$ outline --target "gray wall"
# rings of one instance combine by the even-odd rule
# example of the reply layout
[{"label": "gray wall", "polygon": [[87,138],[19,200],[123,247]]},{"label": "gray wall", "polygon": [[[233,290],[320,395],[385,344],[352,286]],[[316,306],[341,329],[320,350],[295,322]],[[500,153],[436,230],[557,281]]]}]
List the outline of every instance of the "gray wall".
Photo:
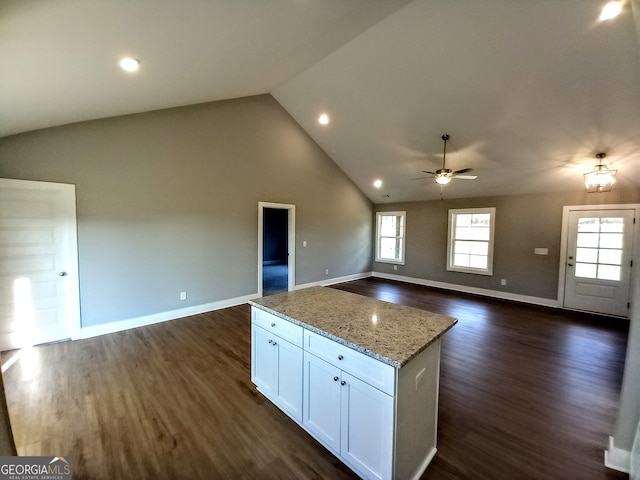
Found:
[{"label": "gray wall", "polygon": [[[391,264],[374,262],[373,271],[407,276],[414,278],[506,292],[549,299],[557,299],[561,238],[562,206],[640,203],[640,189],[628,190],[615,190],[602,194],[590,194],[583,192],[446,200],[375,205],[374,212],[401,210],[407,211],[406,226],[406,250],[405,265],[399,265],[396,271]],[[494,257],[493,276],[488,276],[446,271],[448,210],[454,208],[475,208],[479,207],[496,207]],[[549,248],[549,254],[545,256],[535,255],[533,249],[537,247]],[[500,279],[508,280],[506,286],[500,286]]]},{"label": "gray wall", "polygon": [[[0,139],[0,177],[76,184],[82,321],[85,327],[253,294],[258,291],[258,201],[296,204],[297,255],[296,284],[371,271],[371,203],[270,95],[264,95],[81,123],[37,131]],[[187,301],[178,300],[181,290],[189,292]]]}]

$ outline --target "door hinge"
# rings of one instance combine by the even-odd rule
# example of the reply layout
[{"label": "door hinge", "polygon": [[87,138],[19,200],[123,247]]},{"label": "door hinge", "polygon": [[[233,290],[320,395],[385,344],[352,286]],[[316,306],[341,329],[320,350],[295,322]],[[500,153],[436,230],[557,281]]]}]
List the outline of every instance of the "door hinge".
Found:
[{"label": "door hinge", "polygon": [[630,303],[628,301],[627,305],[627,308],[630,309]]}]

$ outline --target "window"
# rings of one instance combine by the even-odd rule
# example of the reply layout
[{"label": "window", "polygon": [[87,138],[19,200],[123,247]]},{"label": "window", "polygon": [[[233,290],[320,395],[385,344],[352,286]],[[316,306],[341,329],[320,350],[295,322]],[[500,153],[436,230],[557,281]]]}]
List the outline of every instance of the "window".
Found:
[{"label": "window", "polygon": [[406,212],[402,211],[396,212],[377,212],[377,236],[375,261],[382,262],[404,264],[405,242],[405,222]]},{"label": "window", "polygon": [[454,271],[487,275],[492,275],[495,207],[489,208],[465,209],[455,209],[449,210],[449,230],[447,258],[447,270]]},{"label": "window", "polygon": [[603,218],[578,218],[578,224],[575,277],[620,281],[622,268],[623,237],[624,229],[624,219],[616,217],[607,217]]}]

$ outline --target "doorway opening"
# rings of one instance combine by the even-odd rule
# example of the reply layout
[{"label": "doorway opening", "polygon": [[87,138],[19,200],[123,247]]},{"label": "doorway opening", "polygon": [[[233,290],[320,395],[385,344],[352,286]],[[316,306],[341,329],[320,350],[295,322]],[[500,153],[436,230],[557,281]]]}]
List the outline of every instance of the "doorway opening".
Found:
[{"label": "doorway opening", "polygon": [[259,250],[258,255],[259,259],[258,292],[260,296],[265,296],[292,290],[295,284],[294,277],[295,260],[294,256],[295,246],[295,206],[293,205],[259,202]]}]

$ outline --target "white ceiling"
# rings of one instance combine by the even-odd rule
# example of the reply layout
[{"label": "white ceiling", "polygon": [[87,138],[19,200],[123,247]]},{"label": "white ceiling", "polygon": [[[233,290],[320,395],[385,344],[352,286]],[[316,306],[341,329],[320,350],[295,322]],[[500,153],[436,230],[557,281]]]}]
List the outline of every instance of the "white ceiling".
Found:
[{"label": "white ceiling", "polygon": [[[414,180],[422,171],[441,168],[443,133],[452,135],[447,150],[447,168],[473,168],[478,180],[454,180],[441,191],[446,198],[577,190],[583,189],[582,174],[595,165],[595,154],[604,150],[609,167],[618,169],[616,188],[640,187],[640,43],[634,29],[633,12],[640,16],[640,0],[628,0],[622,16],[607,22],[597,22],[602,0],[224,0],[3,0],[0,4],[0,136],[72,122],[270,92],[375,203],[440,198],[441,188],[426,180]],[[141,72],[127,75],[116,67],[117,60],[126,54],[141,59]],[[316,122],[321,111],[330,114],[331,124],[323,127]],[[380,191],[371,184],[378,178],[384,182]]]}]

